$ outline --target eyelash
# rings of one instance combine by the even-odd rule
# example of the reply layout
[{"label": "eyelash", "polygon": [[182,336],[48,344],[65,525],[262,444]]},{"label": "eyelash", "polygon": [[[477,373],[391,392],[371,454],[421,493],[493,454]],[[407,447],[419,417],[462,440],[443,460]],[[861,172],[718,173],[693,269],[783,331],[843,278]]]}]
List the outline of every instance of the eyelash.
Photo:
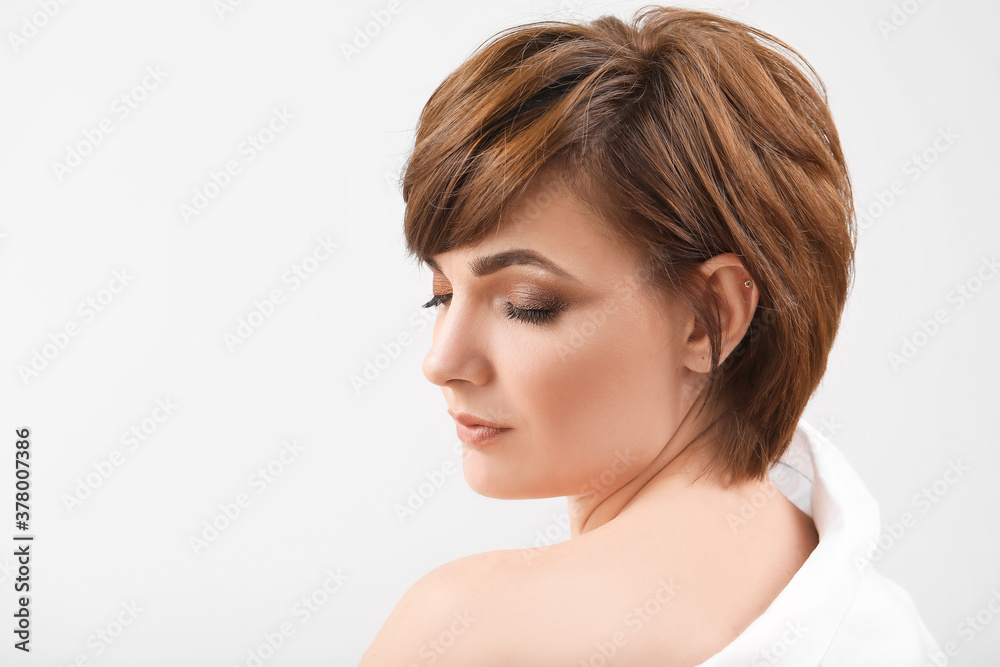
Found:
[{"label": "eyelash", "polygon": [[[556,316],[556,311],[548,309],[521,309],[508,302],[505,306],[505,313],[508,318],[515,319],[532,324],[541,325],[550,321]],[[443,304],[450,300],[451,294],[436,294],[426,303],[421,306],[425,308],[435,307]]]}]

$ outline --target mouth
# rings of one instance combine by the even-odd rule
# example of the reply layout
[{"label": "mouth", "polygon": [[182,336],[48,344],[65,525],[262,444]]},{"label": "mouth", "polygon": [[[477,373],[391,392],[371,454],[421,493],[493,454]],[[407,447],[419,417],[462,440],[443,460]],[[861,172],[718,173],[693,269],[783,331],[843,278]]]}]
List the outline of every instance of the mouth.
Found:
[{"label": "mouth", "polygon": [[476,446],[482,446],[496,441],[505,433],[512,429],[488,421],[471,414],[463,412],[453,412],[448,409],[448,413],[452,416],[456,423],[457,436],[463,443]]},{"label": "mouth", "polygon": [[468,426],[460,422],[456,422],[457,435],[462,442],[469,445],[480,446],[486,445],[496,441],[505,433],[511,429],[507,428],[496,428],[482,425]]}]

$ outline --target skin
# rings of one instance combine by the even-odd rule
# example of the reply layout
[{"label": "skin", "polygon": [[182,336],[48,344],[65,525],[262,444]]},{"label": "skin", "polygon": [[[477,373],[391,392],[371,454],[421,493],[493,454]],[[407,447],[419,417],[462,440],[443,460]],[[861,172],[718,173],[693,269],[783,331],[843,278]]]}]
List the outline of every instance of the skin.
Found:
[{"label": "skin", "polygon": [[[403,596],[360,663],[361,667],[408,665],[581,665],[592,659],[610,665],[694,665],[719,651],[766,609],[819,542],[813,522],[767,481],[724,485],[715,477],[693,478],[710,452],[688,446],[699,426],[691,409],[709,371],[710,343],[689,312],[666,294],[643,290],[636,279],[639,255],[610,236],[603,225],[550,180],[525,194],[503,227],[481,243],[437,254],[433,291],[452,296],[438,311],[432,345],[422,364],[425,376],[440,387],[451,412],[465,411],[510,429],[487,446],[463,446],[463,473],[471,489],[496,498],[568,497],[571,540],[547,547],[490,552],[455,560],[425,575]],[[706,287],[722,295],[723,359],[748,329],[759,296],[737,255],[722,253],[701,265]],[[468,264],[472,259],[513,248],[531,248],[572,275],[572,280],[526,264],[507,266],[488,276],[474,277]],[[503,307],[538,308],[554,300],[566,306],[540,325],[507,318]],[[743,524],[732,522],[756,495],[763,493],[768,500]]]}]

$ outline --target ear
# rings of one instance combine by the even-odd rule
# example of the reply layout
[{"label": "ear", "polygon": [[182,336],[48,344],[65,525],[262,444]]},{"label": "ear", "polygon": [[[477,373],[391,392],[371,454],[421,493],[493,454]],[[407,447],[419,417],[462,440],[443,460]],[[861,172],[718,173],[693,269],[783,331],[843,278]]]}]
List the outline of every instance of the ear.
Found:
[{"label": "ear", "polygon": [[[714,256],[700,265],[705,287],[704,298],[708,299],[715,293],[719,303],[722,343],[720,354],[720,364],[736,346],[747,331],[758,303],[758,292],[756,284],[746,287],[744,282],[752,279],[737,255],[729,252]],[[699,324],[692,321],[691,330],[687,343],[687,350],[682,364],[695,373],[709,373],[711,361],[711,347],[707,331]]]}]

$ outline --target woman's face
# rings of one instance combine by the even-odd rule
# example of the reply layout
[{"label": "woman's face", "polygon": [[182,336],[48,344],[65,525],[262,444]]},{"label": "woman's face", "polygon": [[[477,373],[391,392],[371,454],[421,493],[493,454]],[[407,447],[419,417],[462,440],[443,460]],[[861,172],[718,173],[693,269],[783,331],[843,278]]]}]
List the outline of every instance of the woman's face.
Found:
[{"label": "woman's face", "polygon": [[[634,251],[610,239],[598,222],[553,185],[537,186],[523,197],[504,228],[476,246],[455,249],[435,255],[434,294],[446,296],[436,316],[432,346],[422,363],[425,377],[442,388],[450,414],[465,412],[508,429],[487,445],[464,444],[463,473],[470,488],[485,496],[499,498],[535,498],[609,493],[640,473],[664,448],[694,397],[686,385],[690,377],[682,365],[687,336],[684,316],[676,302],[642,289],[638,280],[639,260]],[[531,263],[511,264],[484,262],[487,257],[515,250],[529,251],[563,271],[566,276]]]}]

